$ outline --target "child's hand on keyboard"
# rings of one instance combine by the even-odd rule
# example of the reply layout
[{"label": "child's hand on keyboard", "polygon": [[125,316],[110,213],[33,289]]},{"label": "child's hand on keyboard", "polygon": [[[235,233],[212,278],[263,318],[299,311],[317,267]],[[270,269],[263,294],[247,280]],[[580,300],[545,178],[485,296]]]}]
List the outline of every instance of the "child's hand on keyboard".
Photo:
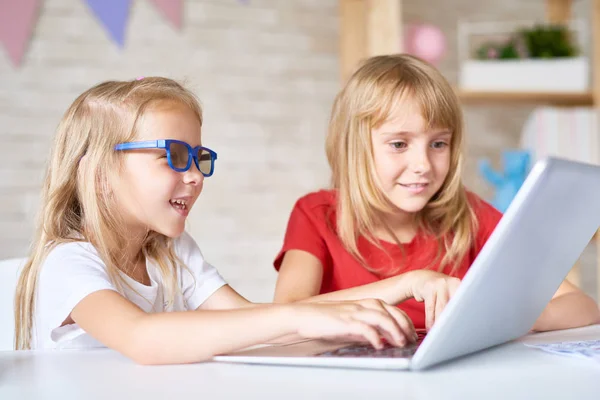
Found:
[{"label": "child's hand on keyboard", "polygon": [[407,273],[410,279],[409,284],[410,295],[417,301],[425,303],[426,325],[428,331],[439,317],[446,306],[449,300],[455,293],[460,283],[460,279],[430,270],[415,270]]},{"label": "child's hand on keyboard", "polygon": [[302,304],[297,303],[293,305],[301,310],[299,324],[298,334],[306,338],[350,339],[369,342],[376,348],[382,348],[383,344],[382,338],[396,346],[405,346],[416,341],[417,336],[412,322],[404,312],[379,300],[369,299],[365,300],[342,302],[329,302]]}]

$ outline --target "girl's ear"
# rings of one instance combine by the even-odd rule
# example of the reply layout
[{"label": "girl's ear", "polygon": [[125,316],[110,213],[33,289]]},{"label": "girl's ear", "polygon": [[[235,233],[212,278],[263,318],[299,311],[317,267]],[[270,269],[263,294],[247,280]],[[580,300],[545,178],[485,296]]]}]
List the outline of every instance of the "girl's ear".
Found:
[{"label": "girl's ear", "polygon": [[79,158],[77,166],[79,168],[85,168],[86,164],[87,164],[88,158],[89,158],[87,153],[85,153]]}]

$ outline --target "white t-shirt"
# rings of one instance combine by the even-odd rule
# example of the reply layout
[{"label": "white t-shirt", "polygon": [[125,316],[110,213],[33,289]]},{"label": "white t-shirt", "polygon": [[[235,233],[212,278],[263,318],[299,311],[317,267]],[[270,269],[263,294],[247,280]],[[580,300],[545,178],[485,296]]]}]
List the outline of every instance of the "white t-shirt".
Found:
[{"label": "white t-shirt", "polygon": [[[32,349],[54,349],[104,347],[102,344],[87,334],[76,324],[60,326],[79,302],[88,295],[99,290],[113,290],[118,292],[117,288],[110,280],[104,264],[93,246],[86,242],[73,242],[59,245],[49,253],[41,268],[39,279],[35,313],[32,334]],[[122,273],[123,278],[135,291],[123,285],[123,295],[146,312],[184,311],[196,309],[218,289],[226,284],[215,268],[206,262],[193,238],[184,232],[179,238],[175,239],[175,253],[188,269],[178,267],[179,291],[175,294],[174,303],[167,307],[163,294],[163,286],[159,268],[150,261],[146,260],[146,268],[151,281],[151,286],[145,286]]]}]

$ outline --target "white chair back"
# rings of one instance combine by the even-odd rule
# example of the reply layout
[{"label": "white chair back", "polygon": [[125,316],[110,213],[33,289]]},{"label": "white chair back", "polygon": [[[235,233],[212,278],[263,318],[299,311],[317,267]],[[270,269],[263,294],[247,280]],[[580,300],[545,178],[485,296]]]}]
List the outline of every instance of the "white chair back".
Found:
[{"label": "white chair back", "polygon": [[13,350],[14,334],[14,297],[19,273],[26,260],[25,258],[17,258],[0,261],[0,351]]}]

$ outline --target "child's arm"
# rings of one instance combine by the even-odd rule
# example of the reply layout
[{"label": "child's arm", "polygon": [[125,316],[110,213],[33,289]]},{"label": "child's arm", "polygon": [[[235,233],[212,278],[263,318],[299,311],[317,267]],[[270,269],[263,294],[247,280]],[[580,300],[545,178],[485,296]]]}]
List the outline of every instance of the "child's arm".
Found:
[{"label": "child's arm", "polygon": [[319,295],[323,277],[323,267],[318,258],[307,252],[300,250],[289,250],[285,254],[280,267],[276,286],[274,299],[276,303],[287,303],[301,301],[339,301],[356,300],[368,298],[377,298],[389,304],[397,304],[411,297],[407,287],[403,285],[404,275],[397,276],[366,285]]},{"label": "child's arm", "polygon": [[[160,364],[197,362],[207,360],[215,355],[227,353],[259,343],[264,343],[286,335],[296,334],[304,338],[324,338],[349,337],[365,339],[377,347],[382,345],[380,333],[389,341],[401,346],[415,339],[409,320],[395,308],[373,300],[368,307],[355,303],[272,305],[255,306],[232,310],[200,310],[193,312],[146,313],[113,290],[101,290],[89,294],[73,308],[70,318],[89,334],[107,346],[116,350],[142,364]],[[205,306],[210,306],[210,297]]]},{"label": "child's arm", "polygon": [[590,325],[600,323],[600,309],[593,299],[588,296],[579,289],[566,280],[561,285],[556,293],[534,325],[533,331],[544,331],[566,329]]},{"label": "child's arm", "polygon": [[274,300],[276,303],[330,301],[348,301],[369,298],[376,298],[394,306],[410,298],[425,302],[426,322],[427,330],[431,327],[459,286],[460,280],[443,274],[428,270],[415,270],[396,276],[365,285],[320,295],[320,288],[322,283],[323,267],[320,261],[310,253],[300,250],[289,250],[285,254],[281,264],[277,281]]},{"label": "child's arm", "polygon": [[200,306],[195,310],[220,310],[237,309],[257,306],[261,305],[249,301],[228,285],[224,285],[214,293]]},{"label": "child's arm", "polygon": [[[226,284],[197,309],[197,311],[206,310],[220,310],[241,308],[265,306],[265,304],[254,303],[249,301],[239,294],[232,288]],[[300,340],[302,337],[296,333],[292,334],[288,334],[268,341],[268,344],[277,344],[288,343]],[[374,299],[370,298],[371,299],[357,300],[356,303],[368,308],[372,308]],[[405,316],[409,326],[407,329],[413,332],[414,328],[409,318]],[[374,308],[379,308],[376,304]],[[404,314],[400,309],[399,312]]]}]

